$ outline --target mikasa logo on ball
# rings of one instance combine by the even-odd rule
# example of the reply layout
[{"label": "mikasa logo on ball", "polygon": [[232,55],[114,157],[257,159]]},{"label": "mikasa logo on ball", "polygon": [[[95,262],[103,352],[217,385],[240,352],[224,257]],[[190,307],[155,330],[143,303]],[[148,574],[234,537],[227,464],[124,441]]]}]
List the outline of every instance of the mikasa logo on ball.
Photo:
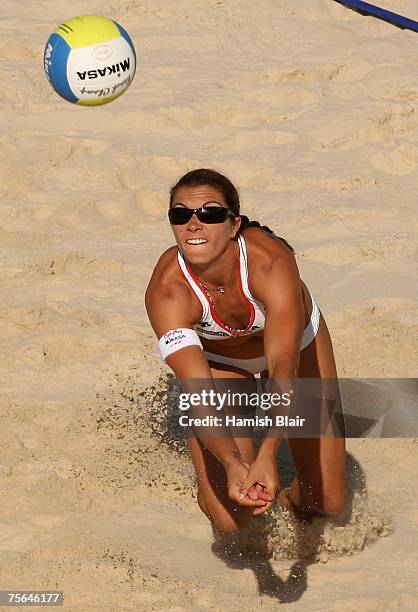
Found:
[{"label": "mikasa logo on ball", "polygon": [[77,74],[80,80],[85,80],[87,75],[87,79],[94,79],[99,77],[103,77],[110,74],[119,74],[121,71],[124,72],[130,69],[130,61],[129,57],[115,64],[101,68],[93,69],[81,72],[77,70]]},{"label": "mikasa logo on ball", "polygon": [[96,59],[101,60],[106,59],[111,56],[113,52],[112,48],[108,45],[102,45],[95,47],[92,51],[92,56]]}]

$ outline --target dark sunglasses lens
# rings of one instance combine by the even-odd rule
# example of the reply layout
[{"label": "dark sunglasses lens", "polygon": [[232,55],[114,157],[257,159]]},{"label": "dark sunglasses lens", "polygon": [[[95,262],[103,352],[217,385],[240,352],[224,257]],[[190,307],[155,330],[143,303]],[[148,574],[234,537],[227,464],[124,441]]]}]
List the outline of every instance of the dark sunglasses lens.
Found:
[{"label": "dark sunglasses lens", "polygon": [[192,210],[180,207],[170,208],[168,213],[169,219],[171,224],[176,225],[181,225],[187,223],[191,218],[193,214]]},{"label": "dark sunglasses lens", "polygon": [[200,221],[204,223],[211,224],[219,223],[225,221],[229,214],[228,209],[221,207],[216,207],[213,206],[209,207],[203,207],[197,214]]},{"label": "dark sunglasses lens", "polygon": [[[211,224],[220,223],[226,220],[230,213],[228,209],[217,206],[215,207],[203,207],[197,211],[197,217],[202,223]],[[174,225],[181,225],[185,224],[190,220],[194,213],[194,210],[181,207],[170,208],[168,212],[170,223]]]}]

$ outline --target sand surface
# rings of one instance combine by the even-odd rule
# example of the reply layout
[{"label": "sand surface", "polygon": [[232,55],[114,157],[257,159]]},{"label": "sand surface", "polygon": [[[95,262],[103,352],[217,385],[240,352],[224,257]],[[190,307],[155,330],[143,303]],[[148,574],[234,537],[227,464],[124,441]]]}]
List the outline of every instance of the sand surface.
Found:
[{"label": "sand surface", "polygon": [[[275,609],[348,611],[417,610],[417,445],[413,439],[349,440],[350,518],[344,527],[317,524],[303,531],[280,511],[234,542],[215,535],[196,504],[193,474],[188,455],[165,440],[158,417],[165,410],[158,397],[163,369],[144,309],[144,290],[159,254],[174,242],[166,219],[167,189],[184,171],[205,165],[226,173],[240,188],[244,213],[271,226],[296,248],[301,273],[322,308],[331,331],[341,377],[417,377],[416,346],[418,324],[416,191],[418,175],[418,35],[355,13],[330,0],[219,0],[1,1],[0,60],[2,79],[0,95],[0,248],[0,393],[0,589],[63,589],[66,610],[236,610]],[[119,20],[135,40],[140,64],[133,85],[118,101],[101,108],[78,108],[56,97],[43,75],[42,54],[47,35],[64,19],[83,13],[102,14]],[[418,6],[413,0],[380,0],[380,5],[418,19]],[[293,470],[283,449],[281,459],[284,479]]]}]

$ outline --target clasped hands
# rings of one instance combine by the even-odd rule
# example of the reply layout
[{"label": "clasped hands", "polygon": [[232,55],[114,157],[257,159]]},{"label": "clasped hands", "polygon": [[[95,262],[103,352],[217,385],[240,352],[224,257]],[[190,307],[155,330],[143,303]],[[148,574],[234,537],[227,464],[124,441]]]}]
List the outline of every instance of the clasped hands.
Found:
[{"label": "clasped hands", "polygon": [[273,504],[279,485],[279,476],[275,459],[274,457],[258,456],[250,465],[238,457],[229,462],[225,466],[229,498],[243,506],[254,507],[253,515],[258,515],[263,513],[269,509]]}]

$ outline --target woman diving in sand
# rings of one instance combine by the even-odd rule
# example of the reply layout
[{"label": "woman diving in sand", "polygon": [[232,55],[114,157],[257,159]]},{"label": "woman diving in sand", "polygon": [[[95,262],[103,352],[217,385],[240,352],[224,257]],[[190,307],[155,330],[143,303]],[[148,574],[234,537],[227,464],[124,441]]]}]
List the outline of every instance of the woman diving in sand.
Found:
[{"label": "woman diving in sand", "polygon": [[[330,336],[325,321],[308,289],[300,279],[292,248],[268,228],[241,215],[238,192],[228,178],[212,170],[198,169],[184,175],[170,191],[169,218],[177,244],[164,252],[157,264],[146,292],[146,305],[150,321],[159,341],[162,356],[178,379],[254,379],[255,374],[277,380],[301,378],[320,379],[336,379],[337,375]],[[232,532],[245,528],[252,515],[261,514],[271,507],[279,488],[276,453],[280,440],[277,436],[264,438],[256,454],[252,437],[190,437],[189,445],[198,480],[198,504],[218,530]],[[289,489],[283,489],[279,495],[280,504],[297,512],[335,514],[343,509],[346,497],[345,472],[345,440],[341,437],[319,437],[287,439],[298,472]]]}]

